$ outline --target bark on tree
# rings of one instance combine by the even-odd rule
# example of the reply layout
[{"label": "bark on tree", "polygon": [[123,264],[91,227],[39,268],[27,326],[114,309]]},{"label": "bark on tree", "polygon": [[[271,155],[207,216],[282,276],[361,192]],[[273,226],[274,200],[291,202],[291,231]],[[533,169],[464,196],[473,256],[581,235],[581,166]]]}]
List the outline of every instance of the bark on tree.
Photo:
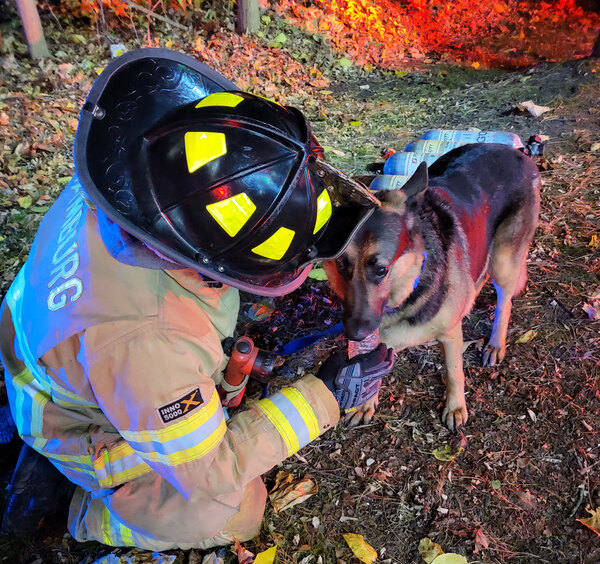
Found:
[{"label": "bark on tree", "polygon": [[243,34],[254,33],[258,31],[260,23],[259,12],[259,7],[258,0],[237,0],[237,19],[236,28],[238,32]]},{"label": "bark on tree", "polygon": [[35,0],[16,0],[28,47],[30,56],[34,59],[38,59],[46,57],[50,55],[45,39]]}]

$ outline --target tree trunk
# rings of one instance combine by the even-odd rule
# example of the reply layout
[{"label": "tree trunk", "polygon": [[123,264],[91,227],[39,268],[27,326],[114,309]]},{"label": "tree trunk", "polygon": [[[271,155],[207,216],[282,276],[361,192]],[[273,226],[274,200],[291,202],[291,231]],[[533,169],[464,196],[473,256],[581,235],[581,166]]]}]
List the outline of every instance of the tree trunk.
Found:
[{"label": "tree trunk", "polygon": [[50,55],[43,32],[35,0],[16,0],[20,16],[24,30],[30,56],[34,59],[38,59],[46,57]]},{"label": "tree trunk", "polygon": [[237,0],[237,23],[236,28],[238,32],[242,34],[255,33],[258,31],[260,23],[258,0]]}]

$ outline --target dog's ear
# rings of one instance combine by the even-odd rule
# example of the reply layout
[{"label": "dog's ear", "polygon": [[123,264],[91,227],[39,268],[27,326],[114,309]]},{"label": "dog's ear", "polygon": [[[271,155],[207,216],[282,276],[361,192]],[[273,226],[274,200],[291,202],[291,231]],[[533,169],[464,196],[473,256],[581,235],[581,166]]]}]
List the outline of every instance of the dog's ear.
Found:
[{"label": "dog's ear", "polygon": [[421,162],[416,170],[411,177],[401,189],[406,195],[409,198],[415,196],[425,190],[428,184],[428,167],[425,161]]},{"label": "dog's ear", "polygon": [[400,189],[392,190],[381,190],[376,192],[375,196],[380,200],[382,204],[387,205],[393,208],[399,213],[405,213],[407,201],[425,190],[428,184],[428,170],[426,162],[421,162],[417,169],[409,179]]}]

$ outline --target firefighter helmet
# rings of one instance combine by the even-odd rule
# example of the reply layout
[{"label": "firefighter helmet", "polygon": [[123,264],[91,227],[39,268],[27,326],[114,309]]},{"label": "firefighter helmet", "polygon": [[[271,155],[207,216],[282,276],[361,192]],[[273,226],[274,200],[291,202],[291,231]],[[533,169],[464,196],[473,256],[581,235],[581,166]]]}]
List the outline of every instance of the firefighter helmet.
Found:
[{"label": "firefighter helmet", "polygon": [[336,257],[379,203],[368,190],[327,164],[302,112],[254,95],[236,91],[235,86],[211,69],[187,56],[163,49],[144,49],[128,53],[111,62],[95,82],[83,108],[75,142],[75,165],[83,186],[96,205],[125,230],[176,263],[195,269],[204,275],[253,293],[278,296],[294,289],[306,278],[312,262]]}]

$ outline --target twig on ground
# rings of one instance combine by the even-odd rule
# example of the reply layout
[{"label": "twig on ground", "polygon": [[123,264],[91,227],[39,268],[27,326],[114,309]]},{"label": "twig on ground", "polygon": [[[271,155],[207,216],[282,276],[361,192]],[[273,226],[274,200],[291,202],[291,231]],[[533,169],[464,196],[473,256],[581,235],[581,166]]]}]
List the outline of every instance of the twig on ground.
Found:
[{"label": "twig on ground", "polygon": [[569,515],[569,519],[574,517],[588,492],[587,491],[584,484],[583,483],[578,486],[579,492],[578,500],[577,501],[574,507]]},{"label": "twig on ground", "polygon": [[134,3],[129,0],[123,0],[123,2],[131,8],[136,9],[148,15],[182,30],[189,31],[189,27],[182,24],[164,16],[157,14],[150,10],[144,7]]}]

